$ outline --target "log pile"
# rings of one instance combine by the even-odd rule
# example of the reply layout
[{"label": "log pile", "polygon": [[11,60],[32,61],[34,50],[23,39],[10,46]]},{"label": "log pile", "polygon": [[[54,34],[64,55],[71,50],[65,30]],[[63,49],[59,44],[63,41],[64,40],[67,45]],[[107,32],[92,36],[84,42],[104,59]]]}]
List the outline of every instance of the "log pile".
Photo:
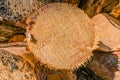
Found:
[{"label": "log pile", "polygon": [[[120,7],[119,0],[64,0],[25,0],[25,2],[22,1],[24,0],[1,0],[0,3],[0,79],[5,80],[3,79],[10,80],[64,80],[85,80],[83,79],[90,80],[119,80],[120,78]],[[45,56],[41,53],[36,56],[36,53],[30,54],[28,50],[32,50],[32,52],[36,51],[37,47],[33,48],[34,45],[27,45],[26,38],[26,26],[28,26],[33,27],[36,23],[38,19],[33,19],[35,22],[31,21],[30,16],[37,17],[32,15],[39,11],[40,12],[37,16],[38,17],[39,14],[40,19],[39,20],[43,22],[44,24],[47,20],[48,21],[47,26],[49,22],[49,25],[53,23],[56,27],[52,30],[55,34],[53,34],[53,37],[56,33],[63,33],[62,30],[57,30],[59,29],[63,29],[66,27],[61,27],[61,25],[68,26],[66,25],[70,22],[71,23],[68,28],[68,33],[74,33],[77,38],[73,37],[72,39],[76,39],[79,37],[78,35],[82,36],[82,39],[86,39],[88,44],[89,39],[94,42],[92,39],[99,42],[93,49],[93,53],[89,55],[93,55],[89,61],[83,61],[85,65],[76,65],[78,66],[73,69],[69,69],[67,64],[67,70],[65,64],[63,64],[66,60],[66,65],[68,59],[71,62],[76,59],[77,64],[81,62],[78,58],[80,58],[80,57],[73,59],[74,58],[69,59],[65,55],[69,56],[69,54],[61,55],[58,56],[57,54],[53,56],[54,52],[48,53],[51,51],[41,50],[46,52]],[[46,9],[46,4],[53,3],[55,2],[60,3],[60,2],[65,3],[73,4],[73,7],[77,6],[85,11],[91,19],[87,17],[89,23],[87,24],[88,23],[79,22],[79,18],[81,20],[82,16],[86,19],[82,14],[81,18],[77,16],[83,13],[76,14],[78,21],[76,21],[71,22],[68,20],[74,20],[75,18],[75,14],[74,17],[70,16],[72,8],[71,7],[66,11],[59,11],[62,13],[62,17],[58,15],[59,9],[60,7],[58,6],[55,8],[56,10],[49,12],[49,9]],[[83,23],[83,25],[87,25],[93,28],[93,26],[96,30],[92,32],[95,33],[95,38],[89,36],[92,35],[88,32],[86,35],[80,34],[79,35],[79,31],[83,31],[78,29],[78,31],[74,28],[76,27],[70,28],[72,24],[73,23],[74,25]],[[56,45],[54,44],[55,49],[60,48],[58,51],[65,53],[61,49],[66,47],[68,38],[61,37],[63,42],[66,41],[65,43],[62,43],[62,45],[58,45],[61,40],[57,39],[52,42],[53,43],[56,41]],[[40,37],[40,40],[33,33],[31,42],[35,43],[36,41],[36,37],[39,41],[43,40]],[[52,62],[58,67],[55,68],[47,66],[46,65],[50,63],[53,58]],[[42,33],[46,31],[42,30],[40,35],[46,35],[49,33]],[[46,13],[41,16],[42,12],[44,13],[44,10],[48,11],[51,15],[47,13]],[[50,18],[53,13],[55,17],[54,18]],[[42,21],[43,16],[45,16],[48,15],[48,17],[43,19]],[[81,44],[75,44],[78,45],[78,46],[73,46],[78,48]],[[33,59],[33,54],[38,58]],[[48,35],[48,39],[52,37],[52,35]],[[68,15],[67,15],[63,12],[67,12],[68,10]],[[88,45],[84,41],[82,44]],[[60,61],[63,63],[59,63],[60,65],[54,63],[56,63],[61,62]],[[39,21],[36,25],[40,25]],[[27,50],[27,54],[23,54]],[[41,57],[40,61],[38,56],[38,55]],[[41,59],[43,59],[42,65],[41,63]],[[34,30],[38,32],[39,30],[36,29]],[[89,27],[88,31],[92,31],[90,29]],[[28,40],[30,37],[28,33],[28,35]],[[41,46],[45,46],[47,44],[43,43],[45,44]],[[73,53],[73,55],[75,51],[74,50],[71,54]],[[42,26],[43,29],[46,26]],[[28,28],[30,29],[34,29],[35,28]],[[65,8],[66,10],[65,6],[61,6]],[[76,24],[75,24],[72,22],[76,22]],[[44,65],[44,60],[46,64]],[[81,28],[84,29],[88,29],[86,28]],[[72,47],[69,48],[72,50]],[[50,28],[49,30],[46,30],[49,32]],[[62,46],[63,44],[64,44],[66,45]],[[91,26],[89,25],[94,24]],[[68,43],[71,44],[72,46],[72,43]],[[59,17],[59,19],[56,18]],[[63,18],[63,23],[62,21]],[[67,48],[69,47],[68,45]],[[62,60],[57,60],[60,59]],[[64,70],[59,70],[62,69]]]}]

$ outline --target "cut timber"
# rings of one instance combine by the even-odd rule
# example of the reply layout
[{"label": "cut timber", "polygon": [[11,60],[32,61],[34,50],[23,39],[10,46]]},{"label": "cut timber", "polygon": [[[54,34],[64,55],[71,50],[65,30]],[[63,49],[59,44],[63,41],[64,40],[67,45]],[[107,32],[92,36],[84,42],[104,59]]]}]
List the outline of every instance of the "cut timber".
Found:
[{"label": "cut timber", "polygon": [[114,49],[120,48],[120,21],[118,20],[116,20],[112,17],[106,14],[102,15],[104,14],[98,14],[100,15],[96,15],[96,16],[92,18],[93,23],[94,22],[96,29],[95,27],[95,32],[97,36],[96,40],[98,41],[102,41],[102,43],[109,47],[111,50],[116,50]]},{"label": "cut timber", "polygon": [[35,57],[39,59],[42,63],[47,65],[49,68],[60,69],[74,69],[78,67],[88,60],[92,55],[92,49],[94,41],[94,28],[89,18],[84,12],[84,11],[70,4],[64,3],[53,3],[42,7],[32,16],[28,18],[26,22],[28,23],[27,35],[28,39],[27,40],[28,46]]},{"label": "cut timber", "polygon": [[[98,52],[95,54],[91,61],[87,63],[87,67],[89,67],[89,69],[93,70],[95,73],[96,74],[102,78],[104,79],[102,80],[118,80],[120,79],[119,75],[120,77],[120,62],[119,64],[120,60],[120,21],[111,16],[107,14],[101,14],[94,16],[92,19],[92,20],[95,24],[95,32],[97,36],[96,39],[96,41],[102,41],[100,42],[104,44],[102,45],[107,45],[105,46],[110,48],[109,52],[110,51],[114,51],[112,55],[112,53]],[[98,50],[103,50],[103,47],[98,47]],[[105,52],[105,48],[104,46],[104,50]]]},{"label": "cut timber", "polygon": [[34,74],[33,69],[30,64],[29,64],[26,62],[24,62],[23,58],[20,57],[9,52],[5,50],[0,49],[0,80],[36,80],[36,76]]}]

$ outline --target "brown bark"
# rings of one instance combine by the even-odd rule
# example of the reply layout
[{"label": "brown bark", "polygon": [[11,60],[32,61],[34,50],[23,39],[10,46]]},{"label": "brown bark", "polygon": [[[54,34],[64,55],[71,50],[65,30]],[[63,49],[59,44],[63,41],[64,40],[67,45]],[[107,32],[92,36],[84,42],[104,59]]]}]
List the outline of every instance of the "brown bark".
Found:
[{"label": "brown bark", "polygon": [[111,15],[119,19],[120,21],[120,3],[117,5],[116,5],[110,13]]},{"label": "brown bark", "polygon": [[120,65],[118,68],[118,61],[120,58],[120,56],[119,58],[117,54],[116,54],[101,52],[96,52],[94,56],[91,60],[91,62],[90,60],[87,64],[87,67],[92,70],[95,74],[99,76],[104,80],[119,80],[120,79],[119,76],[118,77],[116,73],[120,71],[119,70]]},{"label": "brown bark", "polygon": [[79,7],[83,9],[89,16],[89,17],[93,17],[95,15],[99,13],[104,12],[108,13],[111,12],[111,11],[115,5],[117,5],[119,2],[119,0],[81,0]]},{"label": "brown bark", "polygon": [[52,3],[55,2],[60,3],[58,2],[67,3],[74,4],[78,5],[80,1],[81,0],[38,0],[44,4]]},{"label": "brown bark", "polygon": [[11,53],[8,51],[0,49],[0,72],[1,70],[0,75],[0,79],[3,80],[35,80],[35,75],[34,77],[33,69],[30,64],[24,61],[23,58],[20,57]]},{"label": "brown bark", "polygon": [[24,0],[26,1],[20,0],[15,1],[17,0],[2,0],[0,3],[0,10],[1,8],[0,16],[4,19],[10,21],[16,21],[22,23],[20,22],[24,22],[25,19],[33,12],[38,9],[41,5],[37,0]]},{"label": "brown bark", "polygon": [[[7,23],[0,22],[0,42],[5,42],[14,37],[11,37],[17,34],[22,35],[20,36],[24,36],[20,38],[22,39],[20,40],[24,39],[24,38],[25,29],[24,29],[20,27],[18,27],[6,22]],[[17,40],[18,35],[16,38]],[[19,40],[18,39],[18,41],[19,41]]]}]

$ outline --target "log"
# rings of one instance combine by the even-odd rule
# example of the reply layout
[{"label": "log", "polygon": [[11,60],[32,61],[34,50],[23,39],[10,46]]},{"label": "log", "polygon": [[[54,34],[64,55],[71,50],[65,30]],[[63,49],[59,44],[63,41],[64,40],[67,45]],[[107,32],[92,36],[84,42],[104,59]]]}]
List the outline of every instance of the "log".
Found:
[{"label": "log", "polygon": [[[119,74],[120,76],[120,71],[119,67],[120,67],[119,63],[120,59],[120,34],[119,36],[120,32],[120,21],[111,16],[107,14],[99,14],[95,16],[92,19],[93,23],[94,21],[95,27],[95,32],[97,36],[96,39],[98,41],[100,41],[105,45],[110,48],[110,52],[109,50],[108,53],[95,51],[95,54],[91,61],[88,62],[87,67],[88,67],[95,72],[95,74],[99,76],[105,80],[118,80],[120,79]],[[98,50],[100,50],[99,47]]]},{"label": "log", "polygon": [[102,43],[109,47],[111,50],[112,51],[114,51],[116,49],[117,51],[117,48],[120,48],[120,34],[119,36],[120,32],[120,21],[115,19],[115,18],[106,14],[101,14],[94,16],[92,19],[93,23],[94,21],[95,27],[95,32],[97,37],[96,38],[97,41],[102,41]]},{"label": "log", "polygon": [[[27,43],[30,50],[38,60],[39,60],[50,68],[57,69],[65,69],[74,70],[88,60],[92,55],[92,49],[94,41],[94,29],[89,18],[84,12],[83,10],[77,8],[77,7],[70,4],[64,3],[53,3],[42,7],[32,16],[27,20],[28,25],[27,32]],[[71,17],[71,18],[68,17],[72,16]]]}]

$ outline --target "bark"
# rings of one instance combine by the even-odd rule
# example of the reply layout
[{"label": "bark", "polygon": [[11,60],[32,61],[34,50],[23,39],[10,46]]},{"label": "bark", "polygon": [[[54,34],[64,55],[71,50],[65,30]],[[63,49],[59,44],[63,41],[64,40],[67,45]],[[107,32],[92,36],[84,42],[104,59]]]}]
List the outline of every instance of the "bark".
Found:
[{"label": "bark", "polygon": [[96,52],[94,56],[91,60],[91,62],[90,60],[87,64],[87,67],[92,70],[95,74],[99,76],[104,80],[119,80],[120,79],[118,75],[120,74],[115,74],[119,72],[119,68],[120,66],[118,67],[119,62],[118,64],[119,61],[118,61],[120,58],[118,55],[119,55],[119,53],[115,54],[102,52]]},{"label": "bark", "polygon": [[89,16],[89,17],[93,17],[95,15],[99,13],[104,12],[108,13],[111,12],[111,11],[115,5],[117,5],[119,2],[119,0],[81,0],[80,5],[79,3],[79,7],[83,9]]},{"label": "bark", "polygon": [[110,13],[110,14],[120,20],[120,3],[117,5],[116,5]]},{"label": "bark", "polygon": [[60,3],[58,2],[67,3],[74,4],[78,5],[80,1],[81,0],[38,0],[44,4],[53,3],[53,2],[57,2]]},{"label": "bark", "polygon": [[0,72],[1,70],[0,75],[0,79],[3,80],[35,80],[35,76],[33,72],[33,69],[30,64],[24,61],[23,58],[22,58],[19,56],[12,54],[8,51],[0,49]]},{"label": "bark", "polygon": [[1,3],[0,7],[1,11],[0,9],[0,16],[4,19],[10,21],[20,22],[24,22],[25,19],[33,12],[39,8],[41,4],[36,0],[24,0],[26,1],[20,0],[1,0],[1,1],[0,5]]},{"label": "bark", "polygon": [[[6,22],[7,23],[3,22],[5,23],[1,22],[0,23],[0,42],[8,42],[8,41],[11,42],[16,40],[20,41],[24,41],[23,40],[25,36],[24,37],[25,29],[11,24]],[[18,34],[22,36],[18,36],[14,37],[15,35],[19,35]],[[20,40],[18,40],[19,37]],[[13,38],[14,38],[14,39],[13,40]],[[11,41],[9,41],[9,40],[10,40]]]}]

